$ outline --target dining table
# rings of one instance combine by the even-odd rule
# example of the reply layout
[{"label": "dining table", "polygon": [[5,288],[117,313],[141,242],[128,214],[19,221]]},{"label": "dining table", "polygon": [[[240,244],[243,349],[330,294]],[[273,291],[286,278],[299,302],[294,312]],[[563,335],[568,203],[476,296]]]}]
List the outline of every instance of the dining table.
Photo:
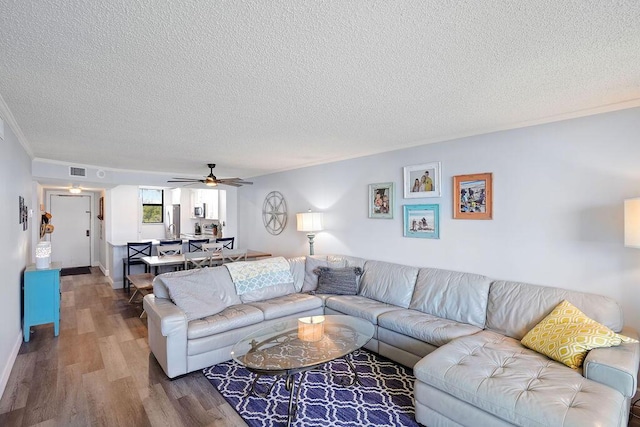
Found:
[{"label": "dining table", "polygon": [[[170,266],[181,266],[185,264],[185,258],[184,254],[178,254],[174,255],[168,255],[160,256],[156,255],[152,256],[146,256],[139,258],[150,267],[154,268],[154,274],[157,275],[159,267]],[[246,260],[253,260],[265,257],[272,257],[271,253],[264,252],[248,249],[246,252]],[[246,251],[233,248],[232,250],[225,251],[225,255],[232,255],[235,253],[242,253]],[[216,253],[212,256],[212,260],[222,260],[222,253]],[[207,256],[203,251],[203,258]]]}]

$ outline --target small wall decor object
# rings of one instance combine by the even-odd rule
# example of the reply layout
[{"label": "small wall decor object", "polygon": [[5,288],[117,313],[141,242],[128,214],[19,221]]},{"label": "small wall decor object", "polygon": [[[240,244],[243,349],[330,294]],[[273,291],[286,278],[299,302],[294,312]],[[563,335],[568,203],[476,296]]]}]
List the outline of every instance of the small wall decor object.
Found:
[{"label": "small wall decor object", "polygon": [[404,167],[404,198],[416,198],[441,197],[441,166],[440,162],[432,162],[424,164]]},{"label": "small wall decor object", "polygon": [[404,221],[404,237],[422,238],[439,239],[439,204],[427,204],[423,205],[403,205]]},{"label": "small wall decor object", "polygon": [[453,176],[453,219],[472,219],[487,220],[492,219],[492,200],[493,196],[492,189],[492,173],[475,174]]},{"label": "small wall decor object", "polygon": [[19,224],[22,224],[24,221],[24,198],[21,196],[19,196]]},{"label": "small wall decor object", "polygon": [[394,201],[394,185],[392,182],[386,183],[369,184],[369,211],[368,218],[393,219]]},{"label": "small wall decor object", "polygon": [[103,221],[104,219],[104,197],[100,197],[99,202],[99,213],[97,217],[100,221]]},{"label": "small wall decor object", "polygon": [[287,206],[283,195],[277,191],[273,191],[268,193],[263,203],[262,214],[264,227],[270,234],[277,235],[283,231],[287,222]]}]

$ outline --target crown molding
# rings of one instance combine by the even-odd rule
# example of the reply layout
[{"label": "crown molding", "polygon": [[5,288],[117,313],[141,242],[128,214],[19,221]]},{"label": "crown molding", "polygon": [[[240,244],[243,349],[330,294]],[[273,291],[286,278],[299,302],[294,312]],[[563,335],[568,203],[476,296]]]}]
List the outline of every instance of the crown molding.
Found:
[{"label": "crown molding", "polygon": [[0,116],[8,125],[17,138],[19,142],[32,160],[34,157],[33,151],[30,146],[28,142],[16,120],[8,106],[0,93]]}]

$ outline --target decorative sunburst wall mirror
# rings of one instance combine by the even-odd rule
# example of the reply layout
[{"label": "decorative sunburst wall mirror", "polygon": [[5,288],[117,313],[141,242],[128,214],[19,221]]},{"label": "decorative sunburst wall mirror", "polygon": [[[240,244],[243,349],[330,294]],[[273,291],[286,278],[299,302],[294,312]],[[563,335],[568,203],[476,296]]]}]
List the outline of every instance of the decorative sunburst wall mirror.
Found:
[{"label": "decorative sunburst wall mirror", "polygon": [[277,191],[273,191],[266,195],[263,205],[262,212],[263,223],[266,229],[270,234],[277,235],[283,231],[287,222],[287,206],[283,195]]}]

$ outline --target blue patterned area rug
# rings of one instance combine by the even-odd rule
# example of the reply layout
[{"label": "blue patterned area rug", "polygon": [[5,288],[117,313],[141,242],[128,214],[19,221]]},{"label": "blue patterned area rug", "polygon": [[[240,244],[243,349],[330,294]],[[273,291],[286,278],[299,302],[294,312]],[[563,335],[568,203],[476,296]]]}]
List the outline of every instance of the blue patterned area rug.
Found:
[{"label": "blue patterned area rug", "polygon": [[[365,350],[358,350],[352,354],[351,359],[357,371],[362,385],[342,386],[336,383],[330,372],[349,374],[349,366],[341,359],[330,362],[319,370],[309,371],[302,385],[299,397],[297,414],[292,425],[296,427],[323,426],[353,427],[370,426],[419,426],[414,417],[413,392],[414,377],[411,370]],[[204,369],[204,374],[250,427],[278,427],[286,425],[289,394],[285,388],[284,379],[279,379],[270,394],[264,398],[248,395],[250,388],[255,376],[235,361],[229,361]],[[264,377],[259,381],[262,386],[274,377]],[[262,391],[265,387],[258,387]]]}]

